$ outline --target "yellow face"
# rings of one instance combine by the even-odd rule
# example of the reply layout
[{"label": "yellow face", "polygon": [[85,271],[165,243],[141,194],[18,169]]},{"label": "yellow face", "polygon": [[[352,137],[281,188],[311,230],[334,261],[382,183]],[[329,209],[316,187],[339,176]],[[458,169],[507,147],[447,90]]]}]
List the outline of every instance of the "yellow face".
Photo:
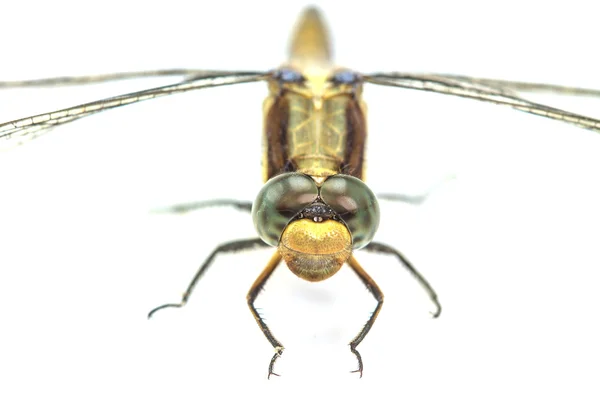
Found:
[{"label": "yellow face", "polygon": [[278,247],[279,251],[290,270],[299,277],[309,281],[320,281],[328,278],[335,274],[352,254],[352,237],[346,225],[341,222],[333,220],[319,221],[308,219],[301,219],[289,223],[283,233]]}]

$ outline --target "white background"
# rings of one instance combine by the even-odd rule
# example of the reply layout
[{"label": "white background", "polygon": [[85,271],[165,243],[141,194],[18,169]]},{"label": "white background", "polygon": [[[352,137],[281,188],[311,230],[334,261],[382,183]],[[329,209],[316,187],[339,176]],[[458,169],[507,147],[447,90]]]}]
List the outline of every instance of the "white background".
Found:
[{"label": "white background", "polygon": [[[422,206],[382,203],[382,225],[376,239],[399,247],[438,290],[445,311],[437,321],[429,318],[430,305],[418,286],[393,259],[360,253],[356,255],[383,290],[387,299],[376,325],[359,348],[366,364],[363,379],[347,372],[356,367],[347,345],[374,307],[374,300],[346,268],[328,282],[313,284],[298,280],[282,264],[257,302],[286,351],[275,369],[283,376],[265,380],[272,351],[247,309],[244,295],[270,256],[268,251],[219,257],[184,310],[166,310],[148,322],[146,312],[164,302],[176,301],[203,258],[220,242],[254,235],[251,218],[235,210],[215,209],[179,216],[151,214],[152,209],[186,201],[225,197],[252,200],[260,187],[261,102],[267,91],[262,83],[180,95],[108,112],[61,128],[44,137],[0,155],[0,397],[5,399],[188,398],[260,397],[415,398],[599,398],[598,290],[600,259],[600,135],[500,107],[436,95],[369,86],[364,93],[369,105],[368,181],[374,191],[418,194],[445,180]],[[1,80],[174,67],[263,71],[283,62],[288,36],[303,2],[131,2],[27,2],[4,6],[0,32],[2,40],[0,74]],[[361,71],[442,72],[600,88],[597,9],[574,1],[555,6],[542,2],[368,2],[321,2],[324,13],[333,31],[338,62]],[[5,90],[0,93],[0,120],[4,121],[161,83],[148,81],[75,89]],[[600,118],[600,100],[545,97],[539,99]]]}]

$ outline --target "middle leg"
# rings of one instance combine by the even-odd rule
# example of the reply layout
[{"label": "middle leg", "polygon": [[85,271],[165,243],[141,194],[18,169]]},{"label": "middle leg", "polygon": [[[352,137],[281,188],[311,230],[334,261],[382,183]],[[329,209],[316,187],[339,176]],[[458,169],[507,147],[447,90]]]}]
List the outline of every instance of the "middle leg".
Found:
[{"label": "middle leg", "polygon": [[268,247],[266,243],[259,238],[254,238],[252,239],[243,239],[230,242],[219,245],[209,256],[200,267],[189,284],[179,303],[167,303],[154,308],[148,314],[149,319],[158,311],[167,308],[181,308],[186,304],[190,296],[196,285],[206,271],[212,264],[217,255],[221,254],[247,250],[255,248]]}]

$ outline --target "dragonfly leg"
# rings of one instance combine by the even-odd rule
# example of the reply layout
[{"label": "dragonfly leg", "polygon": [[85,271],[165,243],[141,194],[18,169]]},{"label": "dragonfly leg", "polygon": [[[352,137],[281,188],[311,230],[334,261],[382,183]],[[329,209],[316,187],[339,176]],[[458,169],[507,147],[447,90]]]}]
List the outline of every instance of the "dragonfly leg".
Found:
[{"label": "dragonfly leg", "polygon": [[419,205],[423,203],[428,197],[429,193],[418,195],[410,195],[390,193],[382,193],[377,195],[377,198],[381,200],[396,201],[409,204],[415,205]]},{"label": "dragonfly leg", "polygon": [[383,293],[373,279],[370,277],[353,256],[351,256],[347,262],[348,264],[358,276],[377,301],[377,306],[363,327],[353,340],[349,343],[351,352],[356,356],[358,363],[358,367],[353,373],[358,372],[362,378],[363,366],[362,357],[356,348],[367,335],[374,323],[382,307],[384,298]]},{"label": "dragonfly leg", "polygon": [[167,213],[182,214],[204,208],[213,207],[219,207],[230,206],[242,211],[251,212],[252,207],[252,203],[248,201],[225,199],[215,199],[211,200],[202,201],[178,204],[152,211],[158,213]]},{"label": "dragonfly leg", "polygon": [[172,303],[164,304],[153,309],[148,313],[148,318],[152,317],[154,313],[162,309],[169,308],[179,308],[184,306],[187,302],[191,294],[197,283],[205,272],[213,262],[217,255],[223,253],[229,253],[261,247],[268,247],[268,245],[259,238],[254,238],[252,239],[246,239],[229,242],[218,246],[208,257],[200,267],[189,284],[179,303]]},{"label": "dragonfly leg", "polygon": [[431,313],[434,318],[437,318],[441,313],[442,308],[436,292],[425,278],[417,270],[399,251],[388,245],[377,242],[372,242],[363,249],[365,250],[382,254],[388,254],[396,256],[397,258],[402,264],[413,276],[416,279],[429,295],[430,299],[435,304],[435,311]]},{"label": "dragonfly leg", "polygon": [[254,303],[258,295],[275,269],[280,263],[282,258],[278,251],[276,252],[262,272],[252,285],[247,295],[247,299],[248,305],[258,325],[269,342],[273,346],[275,353],[270,362],[268,370],[268,378],[269,380],[271,375],[279,376],[277,373],[273,372],[274,365],[277,359],[282,355],[284,348],[281,342],[278,341],[273,335],[261,316],[255,308]]},{"label": "dragonfly leg", "polygon": [[424,193],[416,195],[410,195],[391,193],[382,193],[377,195],[377,199],[392,201],[397,201],[409,204],[415,205],[419,205],[425,202],[430,195],[431,194],[447,183],[457,178],[454,174],[453,174],[447,176],[441,180],[437,183],[433,185]]}]

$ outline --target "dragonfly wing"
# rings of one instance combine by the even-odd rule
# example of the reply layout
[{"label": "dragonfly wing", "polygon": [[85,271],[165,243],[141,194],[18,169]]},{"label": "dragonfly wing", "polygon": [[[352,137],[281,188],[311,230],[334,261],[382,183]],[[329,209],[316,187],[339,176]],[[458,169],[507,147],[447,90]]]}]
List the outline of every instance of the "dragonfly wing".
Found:
[{"label": "dragonfly wing", "polygon": [[428,74],[410,74],[398,73],[380,74],[363,75],[364,81],[374,84],[426,91],[483,101],[511,107],[524,112],[576,125],[600,133],[600,120],[537,103],[521,98],[512,91],[518,89],[510,84],[502,85],[495,81],[496,85],[490,85],[484,80],[455,78],[451,76]]},{"label": "dragonfly wing", "polygon": [[66,76],[28,80],[10,81],[0,81],[0,89],[13,88],[42,87],[71,86],[110,82],[133,79],[168,77],[178,77],[182,80],[189,80],[202,77],[220,76],[225,74],[240,75],[246,74],[242,72],[201,70],[191,69],[166,69],[164,70],[152,70],[140,71],[122,72],[84,76]]},{"label": "dragonfly wing", "polygon": [[104,111],[168,95],[202,89],[265,80],[271,75],[263,72],[221,72],[217,74],[205,76],[195,76],[178,83],[153,88],[108,98],[87,103],[51,112],[15,120],[0,124],[0,148],[11,147],[20,143],[25,140],[32,139],[39,136],[50,128],[70,122]]},{"label": "dragonfly wing", "polygon": [[565,86],[552,84],[516,81],[480,78],[458,75],[440,74],[436,74],[436,76],[444,78],[458,80],[475,84],[479,84],[505,91],[523,92],[527,93],[544,92],[555,94],[564,95],[587,96],[600,97],[600,90],[587,88]]}]

